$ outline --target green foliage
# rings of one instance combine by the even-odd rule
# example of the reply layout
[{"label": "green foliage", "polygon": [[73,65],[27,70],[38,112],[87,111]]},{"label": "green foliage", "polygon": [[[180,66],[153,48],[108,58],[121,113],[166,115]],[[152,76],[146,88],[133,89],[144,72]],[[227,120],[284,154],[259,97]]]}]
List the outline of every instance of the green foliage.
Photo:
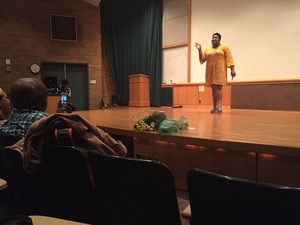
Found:
[{"label": "green foliage", "polygon": [[166,115],[163,113],[165,112],[153,111],[153,113],[147,117],[142,120],[144,120],[146,124],[151,124],[149,123],[154,122],[157,129],[159,126],[159,125],[162,121],[166,119]]}]

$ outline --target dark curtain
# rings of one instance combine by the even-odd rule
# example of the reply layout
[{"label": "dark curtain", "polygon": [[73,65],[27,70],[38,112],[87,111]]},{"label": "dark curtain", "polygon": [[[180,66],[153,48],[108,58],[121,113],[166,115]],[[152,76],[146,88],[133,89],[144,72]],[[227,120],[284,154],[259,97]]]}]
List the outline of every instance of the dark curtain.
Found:
[{"label": "dark curtain", "polygon": [[162,4],[162,0],[102,0],[100,6],[102,23],[105,39],[107,45],[110,65],[114,84],[119,102],[124,105],[128,105],[129,99],[129,80],[128,75],[135,74],[144,74],[150,76],[150,104],[153,106],[160,106],[161,102],[160,98],[161,94],[162,66],[162,12],[163,8]]}]

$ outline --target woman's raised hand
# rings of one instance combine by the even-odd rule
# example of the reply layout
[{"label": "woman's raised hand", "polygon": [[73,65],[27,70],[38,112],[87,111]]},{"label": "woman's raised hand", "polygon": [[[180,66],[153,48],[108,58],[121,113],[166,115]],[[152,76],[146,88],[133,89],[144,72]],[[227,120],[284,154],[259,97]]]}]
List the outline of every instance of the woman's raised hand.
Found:
[{"label": "woman's raised hand", "polygon": [[200,45],[202,44],[196,43],[195,46],[198,50],[200,50],[202,46]]}]

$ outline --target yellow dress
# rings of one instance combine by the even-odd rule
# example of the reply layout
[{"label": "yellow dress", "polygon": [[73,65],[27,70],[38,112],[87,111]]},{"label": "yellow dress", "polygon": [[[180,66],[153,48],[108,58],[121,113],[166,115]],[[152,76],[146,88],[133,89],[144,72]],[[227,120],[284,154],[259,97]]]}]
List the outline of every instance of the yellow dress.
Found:
[{"label": "yellow dress", "polygon": [[213,84],[222,85],[226,85],[227,83],[227,70],[230,66],[234,66],[234,61],[232,57],[231,52],[228,46],[220,44],[216,49],[212,48],[212,47],[205,49],[200,62],[202,65],[205,61],[206,63],[206,72],[205,76],[206,84],[208,86]]}]

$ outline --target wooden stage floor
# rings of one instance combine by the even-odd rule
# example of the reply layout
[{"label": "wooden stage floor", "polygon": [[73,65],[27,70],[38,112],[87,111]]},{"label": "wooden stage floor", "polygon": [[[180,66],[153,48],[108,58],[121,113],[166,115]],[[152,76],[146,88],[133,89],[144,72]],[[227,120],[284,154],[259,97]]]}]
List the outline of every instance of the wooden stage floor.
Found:
[{"label": "wooden stage floor", "polygon": [[[149,159],[156,159],[169,166],[174,175],[176,187],[180,189],[186,190],[186,173],[193,168],[198,168],[225,175],[264,182],[300,187],[300,112],[288,111],[247,110],[224,108],[222,114],[210,114],[210,107],[185,107],[181,108],[161,107],[149,107],[145,108],[135,107],[120,107],[97,110],[82,111],[74,112],[90,121],[109,133],[131,138],[133,142],[133,156]],[[180,134],[161,136],[157,131],[149,132],[140,132],[133,129],[134,121],[150,115],[153,110],[164,111],[168,119],[179,119],[182,115],[188,120],[189,129]]]},{"label": "wooden stage floor", "polygon": [[[173,141],[186,144],[194,144],[215,147],[221,147],[222,144],[224,148],[236,149],[240,150],[243,149],[247,151],[254,150],[263,153],[274,153],[287,155],[300,156],[300,112],[290,111],[251,110],[224,108],[222,114],[211,114],[209,107],[204,106],[202,107],[185,107],[181,108],[163,107],[120,107],[97,110],[81,111],[73,112],[82,116],[108,132],[118,134],[129,136],[146,138],[160,140]],[[185,131],[181,134],[164,137],[157,137],[157,132],[139,132],[134,130],[133,125],[134,119],[139,119],[151,114],[151,110],[163,111],[166,115],[168,119],[179,119],[181,115],[187,119],[189,126],[189,130]],[[289,148],[289,152],[282,152]]]}]

